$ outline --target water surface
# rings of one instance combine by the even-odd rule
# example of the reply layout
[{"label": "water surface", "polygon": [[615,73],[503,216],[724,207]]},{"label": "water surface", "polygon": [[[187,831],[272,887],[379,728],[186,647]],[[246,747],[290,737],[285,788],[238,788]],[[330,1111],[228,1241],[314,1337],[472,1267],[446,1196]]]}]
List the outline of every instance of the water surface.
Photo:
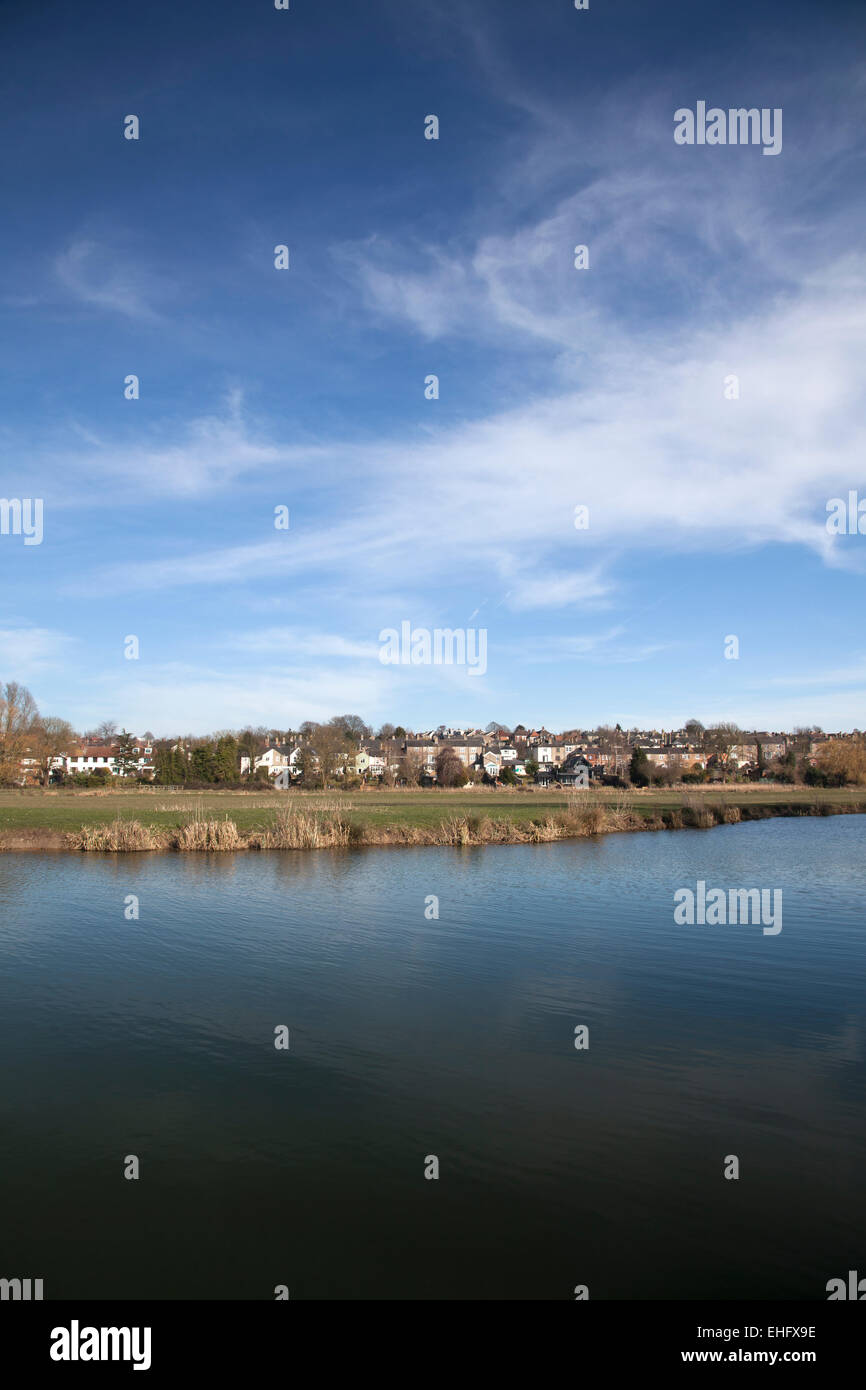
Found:
[{"label": "water surface", "polygon": [[[44,1277],[46,1298],[270,1298],[281,1283],[297,1298],[570,1298],[575,1284],[588,1284],[591,1298],[825,1298],[826,1280],[866,1266],[864,1063],[866,819],[850,815],[530,846],[197,856],[0,855],[0,1038],[5,1066],[0,1096],[0,1277]],[[783,932],[765,937],[759,926],[679,927],[673,921],[673,892],[702,878],[711,886],[782,888]],[[124,1157],[139,1156],[140,1180],[123,1180]],[[724,1180],[725,1155],[740,1157],[740,1180]],[[589,1051],[574,1050],[574,1026],[589,1026]],[[273,1048],[277,1025],[290,1027],[290,1051]],[[439,1157],[440,1180],[424,1180],[425,1156]],[[427,896],[439,896],[439,920],[424,917]],[[129,894],[139,898],[139,921],[124,917]]]}]

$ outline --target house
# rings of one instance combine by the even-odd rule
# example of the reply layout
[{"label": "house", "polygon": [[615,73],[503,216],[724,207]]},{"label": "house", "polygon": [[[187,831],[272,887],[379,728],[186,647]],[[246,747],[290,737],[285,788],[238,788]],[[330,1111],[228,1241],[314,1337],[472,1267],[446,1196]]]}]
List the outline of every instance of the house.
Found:
[{"label": "house", "polygon": [[68,775],[83,773],[92,775],[98,772],[104,772],[110,776],[116,774],[115,746],[111,744],[97,744],[90,742],[74,750],[66,759],[66,771]]},{"label": "house", "polygon": [[132,753],[136,760],[136,776],[153,778],[156,770],[153,758],[153,747],[151,741],[146,738],[133,738]]},{"label": "house", "polygon": [[92,737],[85,740],[69,754],[52,759],[51,768],[52,773],[63,771],[70,776],[81,773],[91,775],[104,771],[108,776],[154,777],[153,744],[147,739],[132,736],[129,750],[134,764],[122,772],[117,759],[119,748],[118,742],[95,742]]},{"label": "house", "polygon": [[459,731],[448,731],[444,730],[417,738],[406,738],[405,754],[415,756],[427,770],[433,770],[438,754],[446,747],[452,748],[468,771],[477,763],[478,758],[484,751],[484,739],[482,735],[467,735]]},{"label": "house", "polygon": [[552,742],[537,742],[530,745],[530,756],[540,765],[548,765],[553,766],[554,762],[559,760],[556,756],[559,751]]},{"label": "house", "polygon": [[547,763],[539,765],[534,778],[536,784],[543,786],[549,786],[554,780],[554,770],[552,764]]},{"label": "house", "polygon": [[766,732],[755,732],[752,738],[756,745],[760,743],[764,762],[768,762],[775,759],[784,757],[787,749],[787,741],[785,737],[780,735]]},{"label": "house", "polygon": [[591,767],[589,763],[581,754],[573,753],[567,758],[565,762],[559,769],[557,775],[560,785],[567,787],[588,789],[590,785]]},{"label": "house", "polygon": [[[300,747],[291,748],[287,745],[269,747],[264,753],[255,759],[254,766],[254,771],[265,768],[270,778],[277,776],[281,771],[288,770],[294,775],[299,775],[297,771],[297,762],[300,752]],[[241,763],[241,770],[244,771],[244,759]],[[247,770],[250,763],[247,759]]]},{"label": "house", "polygon": [[407,737],[405,744],[405,751],[410,760],[418,761],[425,770],[433,770],[439,746],[433,735],[419,737]]},{"label": "house", "polygon": [[361,745],[350,764],[356,775],[364,780],[380,779],[384,776],[387,765],[381,742],[373,740]]},{"label": "house", "polygon": [[502,768],[502,760],[498,751],[488,750],[483,753],[482,764],[486,775],[494,781],[498,779]]},{"label": "house", "polygon": [[511,736],[510,731],[504,726],[492,723],[484,730],[483,736],[484,742],[488,744],[494,742],[506,742]]},{"label": "house", "polygon": [[484,740],[482,736],[463,736],[459,739],[446,740],[443,746],[450,746],[454,749],[467,771],[475,763],[479,755],[484,753]]},{"label": "house", "polygon": [[590,785],[589,766],[577,766],[569,769],[563,767],[559,771],[558,781],[563,787],[588,789]]}]

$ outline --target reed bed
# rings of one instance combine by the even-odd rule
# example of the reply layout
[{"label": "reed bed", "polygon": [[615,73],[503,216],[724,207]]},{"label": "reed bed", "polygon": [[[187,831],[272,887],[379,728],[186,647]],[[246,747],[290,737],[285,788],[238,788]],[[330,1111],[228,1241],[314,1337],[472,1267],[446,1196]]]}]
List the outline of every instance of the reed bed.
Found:
[{"label": "reed bed", "polygon": [[117,819],[109,824],[102,826],[82,826],[80,830],[71,834],[72,847],[83,852],[137,852],[164,848],[161,833],[135,820]]},{"label": "reed bed", "polygon": [[169,833],[168,844],[171,849],[181,851],[218,852],[228,852],[237,850],[245,847],[245,842],[239,832],[236,823],[226,818],[220,820],[195,817]]},{"label": "reed bed", "polygon": [[260,832],[254,832],[248,839],[248,847],[258,849],[280,849],[289,850],[346,847],[357,838],[357,832],[362,828],[353,826],[338,813],[321,809],[313,811],[294,811],[287,808],[279,810],[268,828]]},{"label": "reed bed", "polygon": [[494,844],[544,843],[627,831],[695,828],[699,829],[780,815],[820,815],[866,811],[866,803],[832,806],[822,801],[741,808],[724,803],[710,805],[697,797],[687,796],[680,807],[662,810],[641,809],[634,799],[622,797],[614,801],[584,793],[569,798],[565,810],[520,819],[479,814],[451,814],[437,824],[417,825],[404,823],[366,824],[350,818],[348,801],[337,799],[312,807],[308,804],[280,807],[263,828],[243,833],[229,816],[219,819],[203,817],[200,810],[173,828],[162,829],[130,819],[117,819],[105,826],[84,826],[67,836],[68,847],[85,852],[131,852],[169,850],[180,852],[229,852],[245,850],[305,850],[375,846],[441,846],[464,847]]}]

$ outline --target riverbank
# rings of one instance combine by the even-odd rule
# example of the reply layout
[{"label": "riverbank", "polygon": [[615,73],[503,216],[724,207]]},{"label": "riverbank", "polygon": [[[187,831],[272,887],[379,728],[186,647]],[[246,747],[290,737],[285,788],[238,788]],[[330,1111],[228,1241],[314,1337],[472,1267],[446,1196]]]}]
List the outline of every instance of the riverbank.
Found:
[{"label": "riverbank", "polygon": [[756,819],[866,813],[866,793],[861,789],[830,791],[793,787],[728,787],[561,793],[476,789],[447,792],[350,793],[337,797],[313,793],[280,796],[237,793],[169,794],[156,790],[67,795],[62,799],[50,791],[9,804],[4,793],[0,806],[0,851],[111,852],[225,852],[385,846],[454,846],[542,843],[614,833],[711,827]]}]

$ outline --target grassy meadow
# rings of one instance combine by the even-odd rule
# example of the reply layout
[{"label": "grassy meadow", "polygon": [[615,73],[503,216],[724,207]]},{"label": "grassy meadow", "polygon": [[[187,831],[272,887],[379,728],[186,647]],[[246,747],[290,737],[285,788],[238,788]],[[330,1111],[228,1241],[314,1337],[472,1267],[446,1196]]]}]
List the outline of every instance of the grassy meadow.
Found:
[{"label": "grassy meadow", "polygon": [[866,792],[860,788],[829,790],[780,785],[749,785],[578,791],[539,788],[369,789],[354,792],[168,791],[159,788],[97,789],[0,789],[0,848],[163,849],[313,848],[326,845],[503,843],[563,838],[621,830],[697,827],[774,815],[822,815],[866,810]]}]

